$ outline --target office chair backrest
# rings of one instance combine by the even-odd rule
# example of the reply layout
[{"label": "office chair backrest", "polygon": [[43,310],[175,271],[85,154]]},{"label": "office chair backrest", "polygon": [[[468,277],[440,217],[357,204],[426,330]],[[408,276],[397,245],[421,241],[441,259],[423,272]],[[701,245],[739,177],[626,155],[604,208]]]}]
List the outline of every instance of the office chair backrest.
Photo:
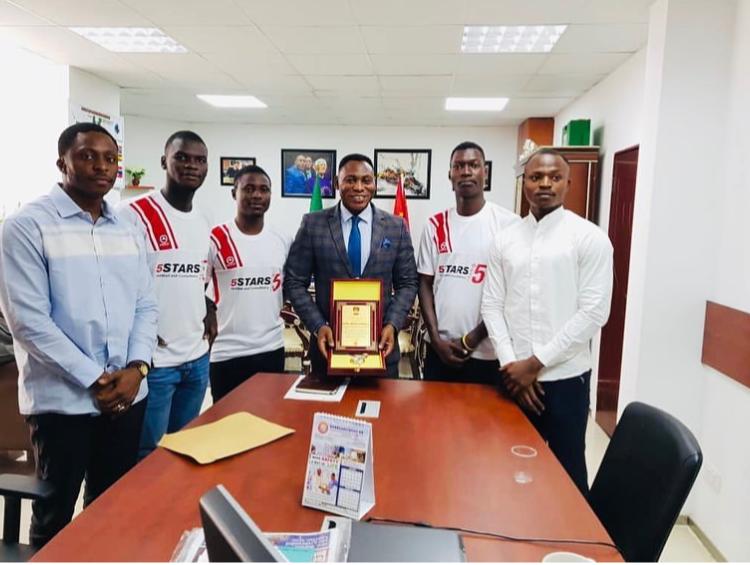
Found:
[{"label": "office chair backrest", "polygon": [[223,485],[218,485],[203,495],[200,500],[200,512],[205,538],[207,553],[211,562],[285,562],[286,560],[277,548],[270,542]]},{"label": "office chair backrest", "polygon": [[0,437],[0,450],[17,451],[31,451],[31,446],[28,426],[19,412],[18,397],[18,370],[15,362],[0,364],[0,429],[2,433]]},{"label": "office chair backrest", "polygon": [[673,526],[697,476],[702,463],[702,452],[693,434],[680,421],[663,411],[639,402],[634,402],[627,406],[614,432],[590,491],[589,503],[614,541],[620,548],[626,561],[657,562]]}]

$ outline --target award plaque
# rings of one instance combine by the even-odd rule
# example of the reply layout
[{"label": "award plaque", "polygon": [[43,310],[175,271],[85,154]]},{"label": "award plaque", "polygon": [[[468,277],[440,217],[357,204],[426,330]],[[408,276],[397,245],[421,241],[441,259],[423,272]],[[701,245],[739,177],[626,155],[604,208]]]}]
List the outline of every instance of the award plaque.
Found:
[{"label": "award plaque", "polygon": [[381,281],[376,279],[336,279],[331,281],[331,322],[334,335],[334,346],[328,356],[328,373],[334,375],[371,374],[385,374],[385,360],[378,346],[381,330]]}]

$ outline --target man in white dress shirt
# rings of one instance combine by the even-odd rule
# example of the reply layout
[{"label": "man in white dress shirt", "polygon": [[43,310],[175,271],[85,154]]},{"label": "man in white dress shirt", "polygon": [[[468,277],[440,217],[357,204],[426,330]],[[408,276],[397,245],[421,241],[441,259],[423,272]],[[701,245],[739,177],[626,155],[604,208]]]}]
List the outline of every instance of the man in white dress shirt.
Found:
[{"label": "man in white dress shirt", "polygon": [[490,338],[500,361],[502,378],[507,390],[523,409],[580,490],[586,495],[588,486],[585,458],[585,434],[589,408],[589,389],[591,370],[590,340],[606,322],[609,315],[612,289],[612,246],[606,235],[594,224],[565,209],[563,204],[570,185],[568,161],[559,153],[551,149],[541,149],[525,165],[523,190],[531,212],[520,222],[499,233],[491,252],[481,310]]}]

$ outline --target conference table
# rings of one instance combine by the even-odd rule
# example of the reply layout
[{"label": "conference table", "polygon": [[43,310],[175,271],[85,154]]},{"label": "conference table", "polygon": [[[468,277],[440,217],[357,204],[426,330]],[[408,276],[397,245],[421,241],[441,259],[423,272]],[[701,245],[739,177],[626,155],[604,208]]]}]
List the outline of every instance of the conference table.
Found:
[{"label": "conference table", "polygon": [[[159,447],[88,507],[34,557],[35,561],[168,561],[184,530],[200,526],[198,499],[216,484],[223,484],[265,532],[306,532],[319,530],[325,513],[301,505],[313,415],[321,411],[353,417],[359,400],[380,400],[380,417],[372,420],[376,504],[367,516],[488,532],[525,539],[572,540],[612,543],[609,535],[546,445],[516,405],[487,385],[355,377],[340,404],[282,399],[296,377],[292,375],[257,374],[194,420],[190,426],[208,423],[241,410],[297,430],[293,434],[255,449],[204,466]],[[462,534],[468,561],[538,561],[552,551],[571,551],[599,561],[623,561],[619,553],[610,546],[558,542],[504,541],[478,535]],[[524,459],[510,453],[518,444],[535,448],[538,456]],[[533,480],[521,484],[513,477],[521,470]]]}]

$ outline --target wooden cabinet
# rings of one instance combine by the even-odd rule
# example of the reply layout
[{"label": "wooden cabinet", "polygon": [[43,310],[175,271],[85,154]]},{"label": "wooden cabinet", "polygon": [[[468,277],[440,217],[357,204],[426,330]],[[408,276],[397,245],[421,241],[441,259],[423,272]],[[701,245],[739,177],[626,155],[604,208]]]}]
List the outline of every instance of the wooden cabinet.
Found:
[{"label": "wooden cabinet", "polygon": [[[565,201],[565,208],[593,222],[598,224],[598,194],[599,172],[599,148],[594,146],[585,147],[572,146],[568,147],[552,147],[563,154],[570,163],[570,173],[571,185]],[[529,206],[523,194],[523,169],[528,159],[526,158],[516,164],[516,182],[515,211],[523,217],[528,214]]]}]

